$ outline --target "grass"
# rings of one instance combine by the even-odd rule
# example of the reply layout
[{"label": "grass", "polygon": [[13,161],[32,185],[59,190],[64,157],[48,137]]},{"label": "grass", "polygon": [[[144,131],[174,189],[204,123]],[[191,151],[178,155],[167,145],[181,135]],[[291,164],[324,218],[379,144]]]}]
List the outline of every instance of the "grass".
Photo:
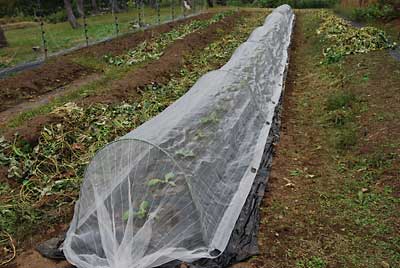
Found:
[{"label": "grass", "polygon": [[[1,197],[0,202],[1,213],[0,223],[2,228],[9,233],[18,241],[22,241],[25,237],[30,236],[43,224],[52,225],[58,222],[68,222],[71,216],[70,211],[78,194],[80,184],[85,166],[97,150],[114,139],[125,134],[163,110],[188,90],[200,76],[226,62],[237,46],[243,42],[254,28],[262,23],[265,14],[257,14],[253,16],[239,19],[232,33],[221,35],[218,40],[210,44],[200,54],[190,55],[186,58],[184,67],[165,84],[152,84],[143,90],[143,95],[135,101],[112,105],[98,104],[83,108],[71,103],[54,110],[55,115],[60,116],[66,121],[62,124],[55,124],[47,125],[42,131],[39,143],[34,149],[25,146],[25,143],[17,138],[13,141],[3,141],[0,157],[3,166],[7,167],[8,173],[16,184],[12,186],[6,183],[0,182]],[[182,152],[187,156],[189,152]]]},{"label": "grass", "polygon": [[296,264],[296,267],[301,268],[323,268],[327,267],[326,262],[322,259],[321,258],[316,256],[312,256],[311,258],[298,261]]},{"label": "grass", "polygon": [[297,45],[292,57],[289,73],[290,84],[284,104],[285,109],[283,121],[284,126],[280,144],[273,165],[272,178],[264,204],[260,236],[262,255],[251,261],[258,267],[360,267],[365,268],[388,267],[400,267],[400,253],[398,233],[400,204],[399,170],[400,162],[398,121],[400,110],[398,105],[400,77],[393,74],[400,68],[400,63],[393,60],[385,50],[347,56],[340,61],[321,65],[322,53],[326,43],[315,32],[320,22],[314,12],[300,12],[297,18],[298,30],[294,38]]},{"label": "grass", "polygon": [[[37,52],[33,51],[32,47],[42,47],[42,42],[40,25],[38,24],[34,27],[29,27],[18,29],[11,29],[4,32],[9,43],[9,47],[0,49],[0,68],[9,67],[21,63],[34,60],[43,57],[43,53],[39,51]],[[85,45],[85,39],[83,27],[73,30],[67,21],[62,23],[52,24],[45,23],[44,29],[49,53],[61,51],[72,47]],[[91,43],[107,38],[116,36],[116,31],[113,14],[105,14],[101,15],[87,17],[89,41]],[[137,20],[137,12],[134,8],[129,11],[117,14],[119,25],[119,30],[121,34],[133,31],[130,28],[130,23]],[[158,23],[156,10],[149,8],[145,8],[145,12],[144,23],[153,25]],[[160,9],[161,17],[161,23],[171,19],[171,11],[170,7],[164,7]],[[175,18],[183,16],[181,9],[176,7]],[[80,25],[84,23],[79,19]]]}]

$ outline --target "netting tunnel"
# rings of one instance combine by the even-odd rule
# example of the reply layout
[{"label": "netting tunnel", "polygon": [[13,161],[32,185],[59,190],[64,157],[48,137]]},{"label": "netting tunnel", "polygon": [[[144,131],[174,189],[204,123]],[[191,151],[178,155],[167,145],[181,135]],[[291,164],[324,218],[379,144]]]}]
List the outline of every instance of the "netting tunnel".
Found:
[{"label": "netting tunnel", "polygon": [[80,268],[108,267],[113,268],[154,267],[176,260],[191,262],[200,258],[215,258],[225,250],[234,227],[251,188],[260,163],[276,106],[281,96],[288,59],[288,52],[294,19],[294,14],[289,6],[283,5],[273,11],[266,19],[264,25],[255,29],[246,42],[237,49],[227,64],[218,70],[207,73],[181,98],[157,116],[99,151],[87,167],[75,213],[63,247],[67,261]]}]

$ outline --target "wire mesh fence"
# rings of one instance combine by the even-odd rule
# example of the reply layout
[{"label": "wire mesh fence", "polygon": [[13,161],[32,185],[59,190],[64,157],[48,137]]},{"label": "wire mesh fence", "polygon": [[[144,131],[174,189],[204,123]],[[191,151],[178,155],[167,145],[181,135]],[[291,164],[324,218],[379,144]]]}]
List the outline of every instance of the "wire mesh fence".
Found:
[{"label": "wire mesh fence", "polygon": [[160,24],[199,13],[206,8],[205,0],[147,0],[125,1],[123,5],[116,6],[114,0],[110,0],[108,6],[102,6],[95,12],[87,8],[86,10],[80,11],[73,10],[76,19],[77,27],[71,27],[70,21],[55,22],[58,13],[65,14],[65,8],[62,4],[58,8],[60,11],[50,16],[43,14],[39,0],[36,7],[35,16],[31,17],[29,21],[23,21],[15,23],[8,23],[0,26],[3,30],[8,43],[6,47],[0,49],[0,72],[31,64],[35,61],[41,61],[53,55],[93,44],[122,35],[140,30],[150,26]]}]

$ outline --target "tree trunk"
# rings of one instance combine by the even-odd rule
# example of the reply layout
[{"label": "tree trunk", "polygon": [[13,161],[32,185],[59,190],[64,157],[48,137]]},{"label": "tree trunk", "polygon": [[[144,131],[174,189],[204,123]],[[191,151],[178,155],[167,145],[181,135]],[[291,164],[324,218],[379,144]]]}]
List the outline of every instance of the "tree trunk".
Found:
[{"label": "tree trunk", "polygon": [[0,26],[0,48],[2,48],[8,46],[8,43],[5,36],[3,29]]},{"label": "tree trunk", "polygon": [[77,10],[80,16],[83,17],[84,17],[85,13],[84,14],[84,9],[83,0],[76,0]]},{"label": "tree trunk", "polygon": [[117,0],[111,0],[109,1],[111,6],[112,12],[120,13],[121,11],[121,10],[118,4]]},{"label": "tree trunk", "polygon": [[153,8],[156,8],[157,2],[156,0],[150,0],[148,1],[149,5]]},{"label": "tree trunk", "polygon": [[99,13],[99,9],[97,3],[97,1],[95,0],[91,0],[92,8],[92,10],[93,14],[97,14]]},{"label": "tree trunk", "polygon": [[213,7],[214,5],[213,0],[207,0],[207,2],[209,7]]},{"label": "tree trunk", "polygon": [[64,0],[64,3],[66,11],[68,18],[69,23],[71,24],[72,28],[76,29],[76,28],[80,27],[79,23],[77,21],[72,9],[71,1],[69,0]]}]

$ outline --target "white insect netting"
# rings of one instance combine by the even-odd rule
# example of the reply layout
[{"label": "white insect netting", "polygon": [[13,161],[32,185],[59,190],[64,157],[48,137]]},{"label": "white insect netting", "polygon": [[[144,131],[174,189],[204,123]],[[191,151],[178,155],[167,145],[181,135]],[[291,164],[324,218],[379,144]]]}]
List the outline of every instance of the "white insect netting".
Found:
[{"label": "white insect netting", "polygon": [[291,7],[283,5],[273,11],[266,19],[264,25],[255,29],[246,42],[237,49],[228,63],[218,70],[207,73],[182,97],[160,114],[98,152],[87,168],[73,220],[63,245],[64,254],[69,262],[81,268],[108,267],[112,268],[153,267],[175,260],[190,262],[200,258],[215,258],[225,250],[235,224],[250,190],[259,166],[276,106],[281,95],[294,17]]}]

